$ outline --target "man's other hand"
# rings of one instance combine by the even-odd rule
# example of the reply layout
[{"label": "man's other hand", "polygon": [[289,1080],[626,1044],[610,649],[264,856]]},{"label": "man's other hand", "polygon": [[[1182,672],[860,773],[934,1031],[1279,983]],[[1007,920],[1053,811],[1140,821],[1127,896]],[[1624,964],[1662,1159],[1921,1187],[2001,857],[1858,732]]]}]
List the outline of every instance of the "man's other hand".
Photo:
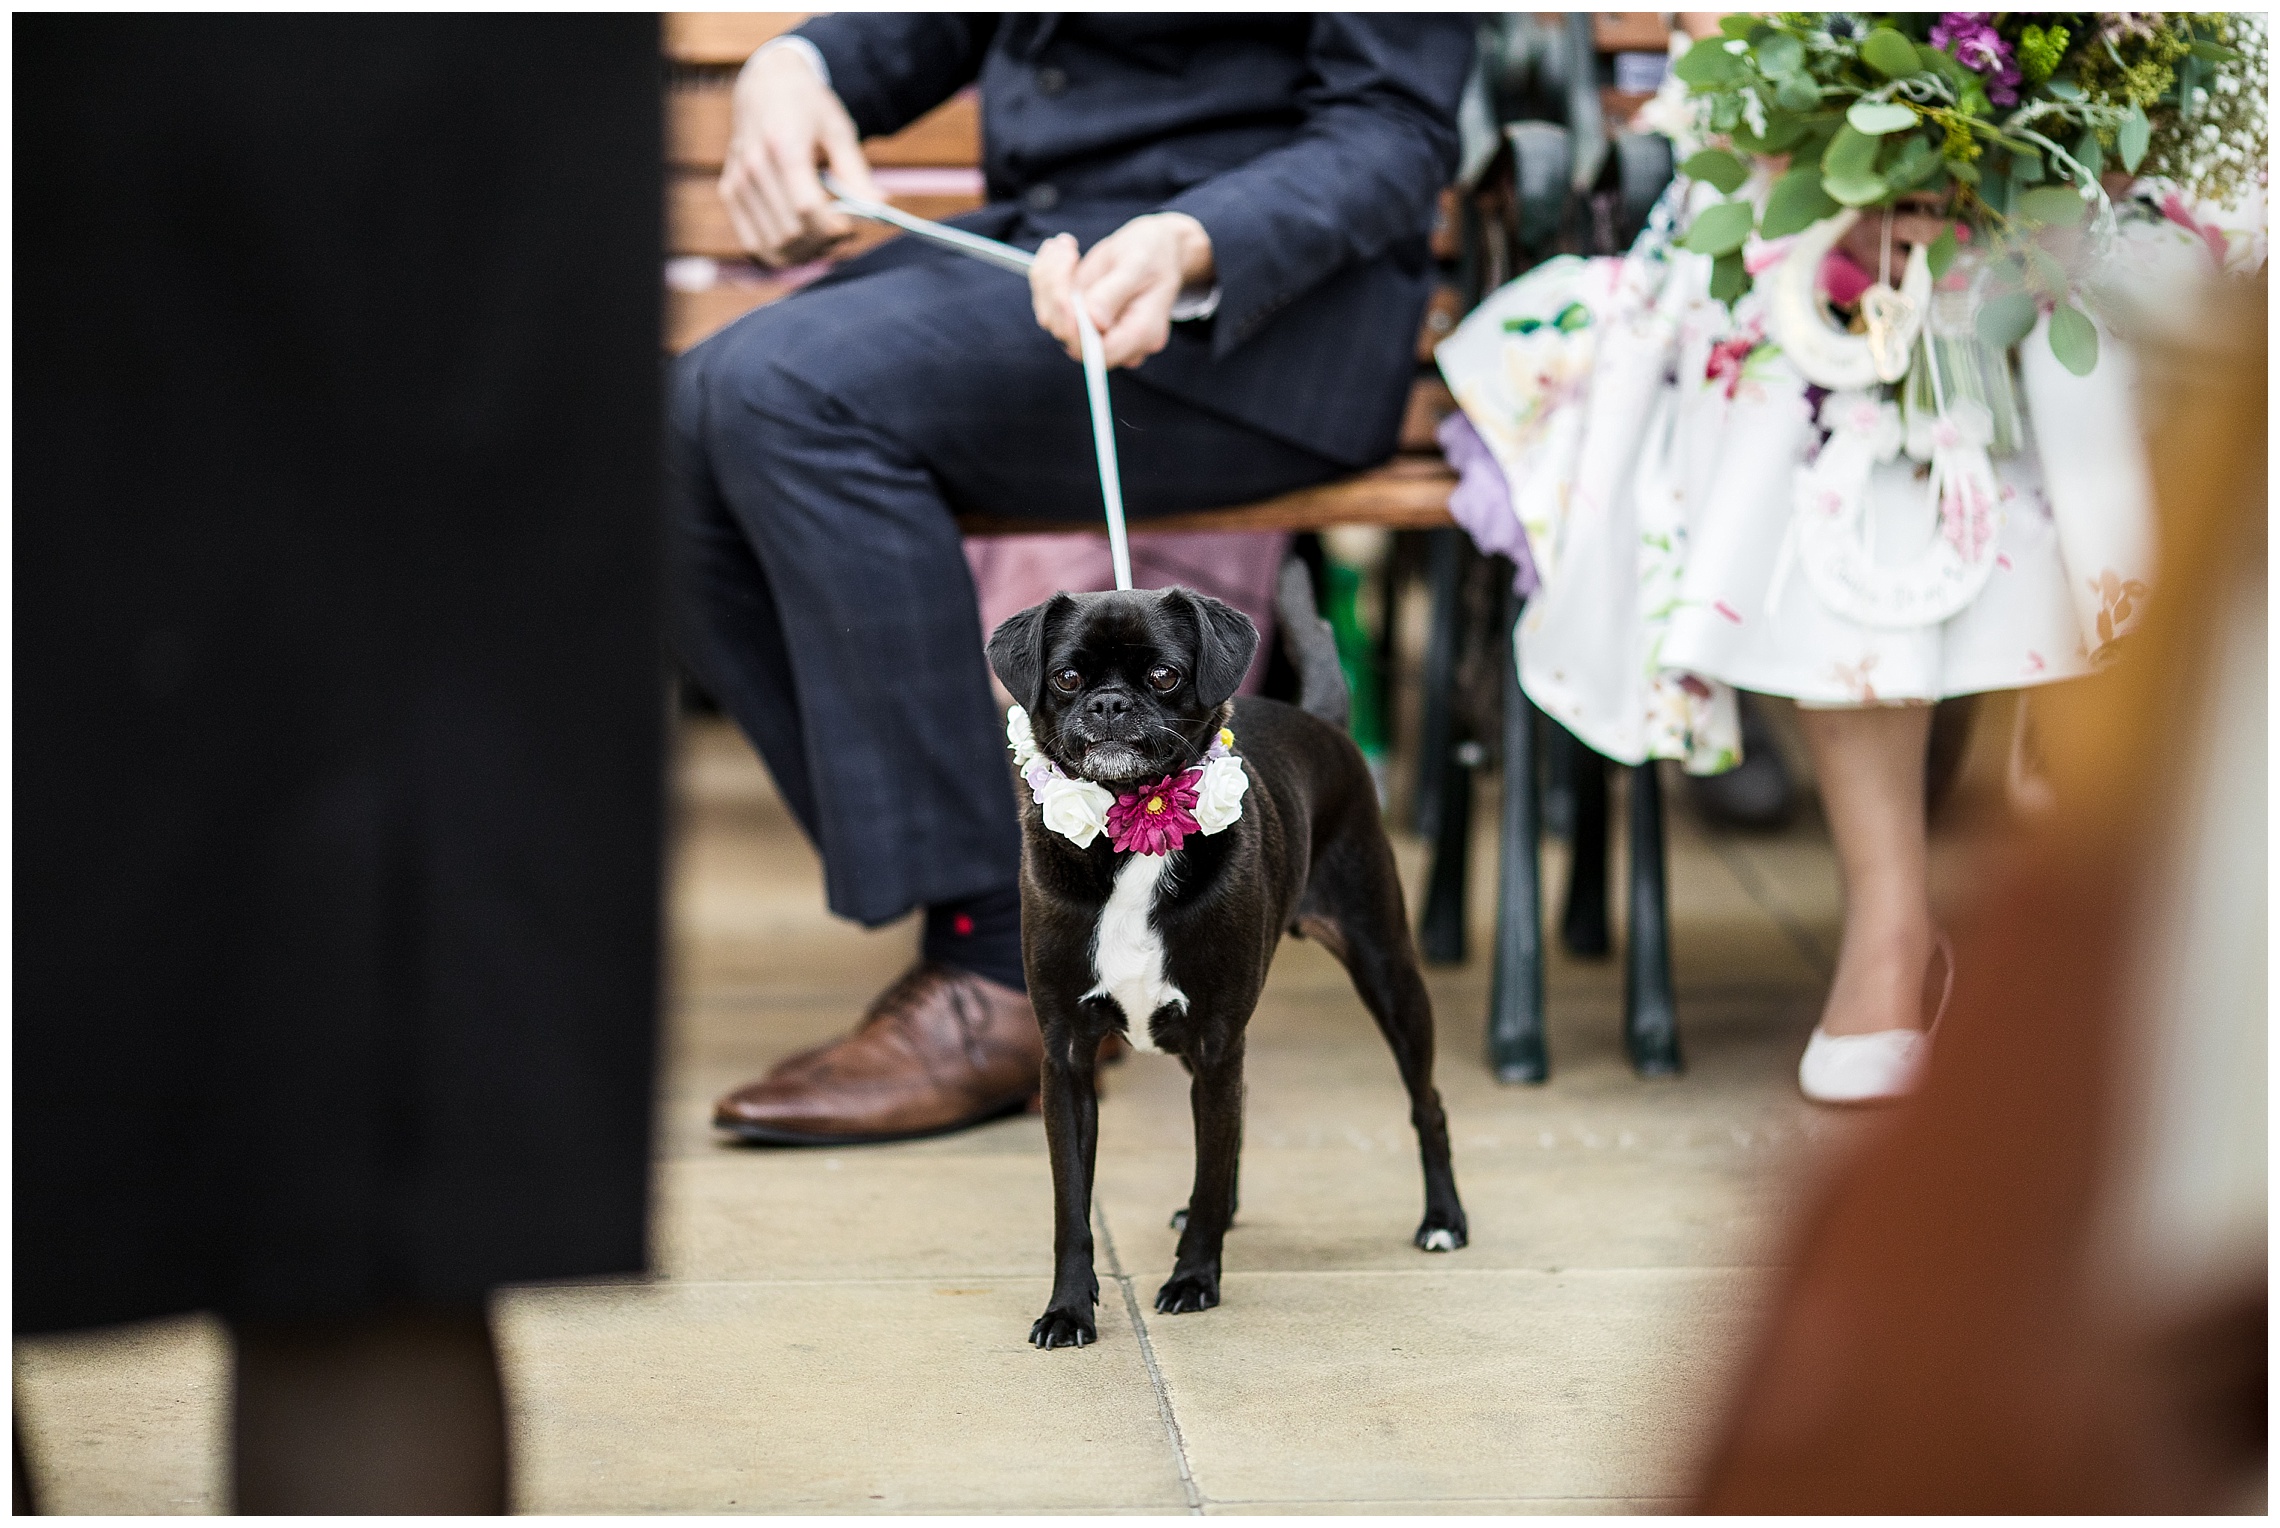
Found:
[{"label": "man's other hand", "polygon": [[740,73],[733,96],[730,137],[718,190],[739,242],[760,261],[776,268],[820,257],[852,234],[855,225],[847,216],[830,210],[831,198],[819,179],[818,165],[825,162],[849,195],[869,200],[879,199],[850,116],[801,49],[777,46],[756,51]]},{"label": "man's other hand", "polygon": [[1074,357],[1082,358],[1072,296],[1082,301],[1102,339],[1105,363],[1111,367],[1134,367],[1167,345],[1172,311],[1183,290],[1209,285],[1215,270],[1210,238],[1199,221],[1183,213],[1154,213],[1135,218],[1098,243],[1079,259],[1075,237],[1063,233],[1043,243],[1030,270],[1033,307],[1038,323]]}]

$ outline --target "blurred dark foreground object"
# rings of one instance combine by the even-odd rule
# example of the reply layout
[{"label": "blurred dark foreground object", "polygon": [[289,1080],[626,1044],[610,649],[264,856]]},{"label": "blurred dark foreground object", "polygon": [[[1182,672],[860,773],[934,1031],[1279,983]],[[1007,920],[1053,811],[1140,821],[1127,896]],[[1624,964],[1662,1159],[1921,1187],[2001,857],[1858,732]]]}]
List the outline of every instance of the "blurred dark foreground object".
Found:
[{"label": "blurred dark foreground object", "polygon": [[498,1377],[482,1306],[501,1282],[641,1271],[653,1063],[663,708],[658,598],[659,95],[655,17],[39,17],[15,24],[15,696],[14,1323],[25,1334],[212,1308],[238,1335],[236,1497],[239,1510],[503,1510],[506,1488]]},{"label": "blurred dark foreground object", "polygon": [[1827,1186],[1790,1259],[1793,1271],[1709,1468],[1700,1507],[1734,1513],[2154,1513],[2264,1510],[2266,1494],[2266,917],[2266,324],[2261,288],[2224,298],[2204,345],[2150,349],[2142,382],[2161,516],[2160,588],[2148,624],[2108,672],[2037,696],[2037,723],[2057,809],[2007,855],[1955,932],[1957,981],[1920,1093],[1895,1110]]}]

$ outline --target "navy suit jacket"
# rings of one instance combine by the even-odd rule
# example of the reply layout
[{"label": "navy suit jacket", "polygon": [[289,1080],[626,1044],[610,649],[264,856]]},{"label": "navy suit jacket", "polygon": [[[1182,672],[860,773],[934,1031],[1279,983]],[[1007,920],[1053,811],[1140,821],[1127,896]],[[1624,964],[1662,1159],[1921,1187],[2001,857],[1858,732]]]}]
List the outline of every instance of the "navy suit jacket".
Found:
[{"label": "navy suit jacket", "polygon": [[1029,248],[1063,230],[1089,245],[1135,215],[1160,209],[1192,214],[1211,235],[1222,296],[1213,319],[1176,325],[1169,346],[1138,369],[1139,378],[1174,396],[1351,466],[1371,464],[1392,451],[1414,368],[1414,345],[1434,277],[1427,242],[1437,195],[1457,162],[1456,107],[1472,54],[1474,27],[1469,18],[1410,14],[975,14],[842,12],[811,19],[798,29],[825,57],[835,90],[865,137],[896,131],[971,82],[980,82],[988,207],[956,221]]}]

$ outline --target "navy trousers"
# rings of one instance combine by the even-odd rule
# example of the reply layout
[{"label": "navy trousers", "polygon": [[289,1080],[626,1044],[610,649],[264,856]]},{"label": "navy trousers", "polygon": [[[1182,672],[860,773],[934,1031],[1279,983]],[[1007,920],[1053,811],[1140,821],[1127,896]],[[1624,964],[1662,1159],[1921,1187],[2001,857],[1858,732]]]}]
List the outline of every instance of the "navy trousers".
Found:
[{"label": "navy trousers", "polygon": [[[750,737],[823,860],[832,911],[874,927],[921,907],[1007,889],[1017,883],[1020,849],[1001,720],[991,706],[976,599],[953,514],[970,511],[1036,518],[1040,529],[1097,522],[1102,512],[1081,369],[1036,323],[1020,276],[904,238],[851,262],[830,279],[743,318],[681,357],[668,386],[668,485],[675,640],[686,664]],[[1121,372],[1110,381],[1124,492],[1132,518],[1242,503],[1330,479],[1345,470],[1324,457],[1206,413]]]}]

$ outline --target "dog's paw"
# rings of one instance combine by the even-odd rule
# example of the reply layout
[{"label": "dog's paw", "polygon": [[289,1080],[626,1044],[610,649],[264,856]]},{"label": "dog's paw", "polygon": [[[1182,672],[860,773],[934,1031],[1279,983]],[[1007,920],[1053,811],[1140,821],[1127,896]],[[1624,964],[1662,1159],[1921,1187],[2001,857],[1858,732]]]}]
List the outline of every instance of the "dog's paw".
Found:
[{"label": "dog's paw", "polygon": [[1050,1309],[1033,1324],[1029,1337],[1032,1344],[1042,1349],[1065,1347],[1080,1347],[1094,1343],[1097,1335],[1093,1318],[1087,1313]]},{"label": "dog's paw", "polygon": [[1413,1245],[1425,1252],[1450,1252],[1466,1246],[1468,1242],[1468,1227],[1461,1213],[1453,1218],[1429,1214],[1413,1236]]},{"label": "dog's paw", "polygon": [[1174,1314],[1198,1312],[1215,1307],[1219,1302],[1218,1275],[1214,1272],[1198,1272],[1187,1274],[1176,1274],[1162,1286],[1156,1297],[1155,1308],[1159,1313]]},{"label": "dog's paw", "polygon": [[1189,1219],[1189,1208],[1183,1205],[1172,1213],[1169,1223],[1169,1228],[1175,1231],[1184,1231]]}]

